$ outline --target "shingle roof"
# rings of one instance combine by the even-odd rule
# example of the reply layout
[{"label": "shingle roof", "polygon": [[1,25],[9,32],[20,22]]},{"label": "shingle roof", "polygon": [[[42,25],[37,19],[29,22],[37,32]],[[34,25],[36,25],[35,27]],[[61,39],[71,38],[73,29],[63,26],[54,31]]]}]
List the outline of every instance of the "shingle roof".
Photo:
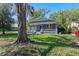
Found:
[{"label": "shingle roof", "polygon": [[37,24],[48,24],[51,23],[49,24],[56,23],[58,22],[55,20],[51,20],[47,18],[32,18],[29,22],[32,24],[30,25]]},{"label": "shingle roof", "polygon": [[34,22],[40,21],[38,22],[43,21],[51,21],[55,22],[57,21],[46,18],[40,17],[38,18],[33,18],[29,20],[29,22],[33,22],[36,21]]}]

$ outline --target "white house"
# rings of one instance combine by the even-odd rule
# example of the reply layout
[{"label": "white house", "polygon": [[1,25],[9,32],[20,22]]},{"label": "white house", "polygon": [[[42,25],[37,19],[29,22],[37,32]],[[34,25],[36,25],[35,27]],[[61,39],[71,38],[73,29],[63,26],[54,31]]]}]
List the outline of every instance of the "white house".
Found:
[{"label": "white house", "polygon": [[57,34],[58,32],[58,26],[57,28],[58,24],[56,20],[52,20],[45,18],[36,18],[34,19],[29,20],[30,25],[29,26],[28,30],[30,31],[28,32],[35,33],[46,33]]},{"label": "white house", "polygon": [[12,24],[11,23],[11,27],[13,30],[18,28],[18,24],[16,23]]},{"label": "white house", "polygon": [[79,21],[74,21],[76,20],[72,21],[71,25],[72,31],[73,32],[75,32],[77,30],[73,27],[77,27],[79,30]]}]

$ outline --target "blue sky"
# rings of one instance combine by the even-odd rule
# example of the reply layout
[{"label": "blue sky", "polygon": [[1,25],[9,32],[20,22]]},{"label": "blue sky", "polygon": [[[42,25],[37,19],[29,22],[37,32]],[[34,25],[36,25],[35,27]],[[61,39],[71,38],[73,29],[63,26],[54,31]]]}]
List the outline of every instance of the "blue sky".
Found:
[{"label": "blue sky", "polygon": [[[56,12],[60,10],[68,10],[72,9],[79,8],[79,3],[30,3],[30,5],[34,7],[35,10],[38,10],[42,8],[50,10],[50,12],[47,16],[48,18],[50,14]],[[14,18],[16,18],[15,16]]]},{"label": "blue sky", "polygon": [[36,10],[37,10],[41,8],[45,8],[49,10],[50,10],[50,12],[47,16],[48,18],[50,14],[56,12],[60,10],[68,10],[72,9],[79,8],[79,3],[31,3],[30,5],[34,7],[35,9]]}]

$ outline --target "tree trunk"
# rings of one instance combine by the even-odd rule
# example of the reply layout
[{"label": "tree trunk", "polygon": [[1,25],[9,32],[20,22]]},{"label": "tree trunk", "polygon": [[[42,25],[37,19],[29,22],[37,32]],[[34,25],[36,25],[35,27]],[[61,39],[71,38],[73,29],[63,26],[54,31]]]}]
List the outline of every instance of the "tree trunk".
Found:
[{"label": "tree trunk", "polygon": [[5,29],[3,27],[2,32],[2,34],[5,35]]},{"label": "tree trunk", "polygon": [[18,3],[16,4],[18,15],[18,37],[16,43],[28,43],[29,41],[26,31],[26,21],[25,17],[26,13],[25,15],[26,11],[25,13],[25,7],[22,3]]},{"label": "tree trunk", "polygon": [[5,35],[5,30],[3,20],[2,21],[2,34]]}]

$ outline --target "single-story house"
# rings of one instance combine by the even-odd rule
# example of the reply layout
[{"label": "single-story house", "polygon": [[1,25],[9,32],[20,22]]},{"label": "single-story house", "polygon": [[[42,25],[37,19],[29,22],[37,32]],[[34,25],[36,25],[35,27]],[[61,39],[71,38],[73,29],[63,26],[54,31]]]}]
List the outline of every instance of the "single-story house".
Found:
[{"label": "single-story house", "polygon": [[11,25],[12,30],[16,30],[18,28],[18,24],[16,23],[12,24]]},{"label": "single-story house", "polygon": [[29,20],[29,24],[28,28],[29,32],[34,33],[46,33],[57,34],[58,32],[58,26],[57,28],[58,24],[56,20],[52,20],[45,18],[34,18],[33,20],[33,18]]}]

